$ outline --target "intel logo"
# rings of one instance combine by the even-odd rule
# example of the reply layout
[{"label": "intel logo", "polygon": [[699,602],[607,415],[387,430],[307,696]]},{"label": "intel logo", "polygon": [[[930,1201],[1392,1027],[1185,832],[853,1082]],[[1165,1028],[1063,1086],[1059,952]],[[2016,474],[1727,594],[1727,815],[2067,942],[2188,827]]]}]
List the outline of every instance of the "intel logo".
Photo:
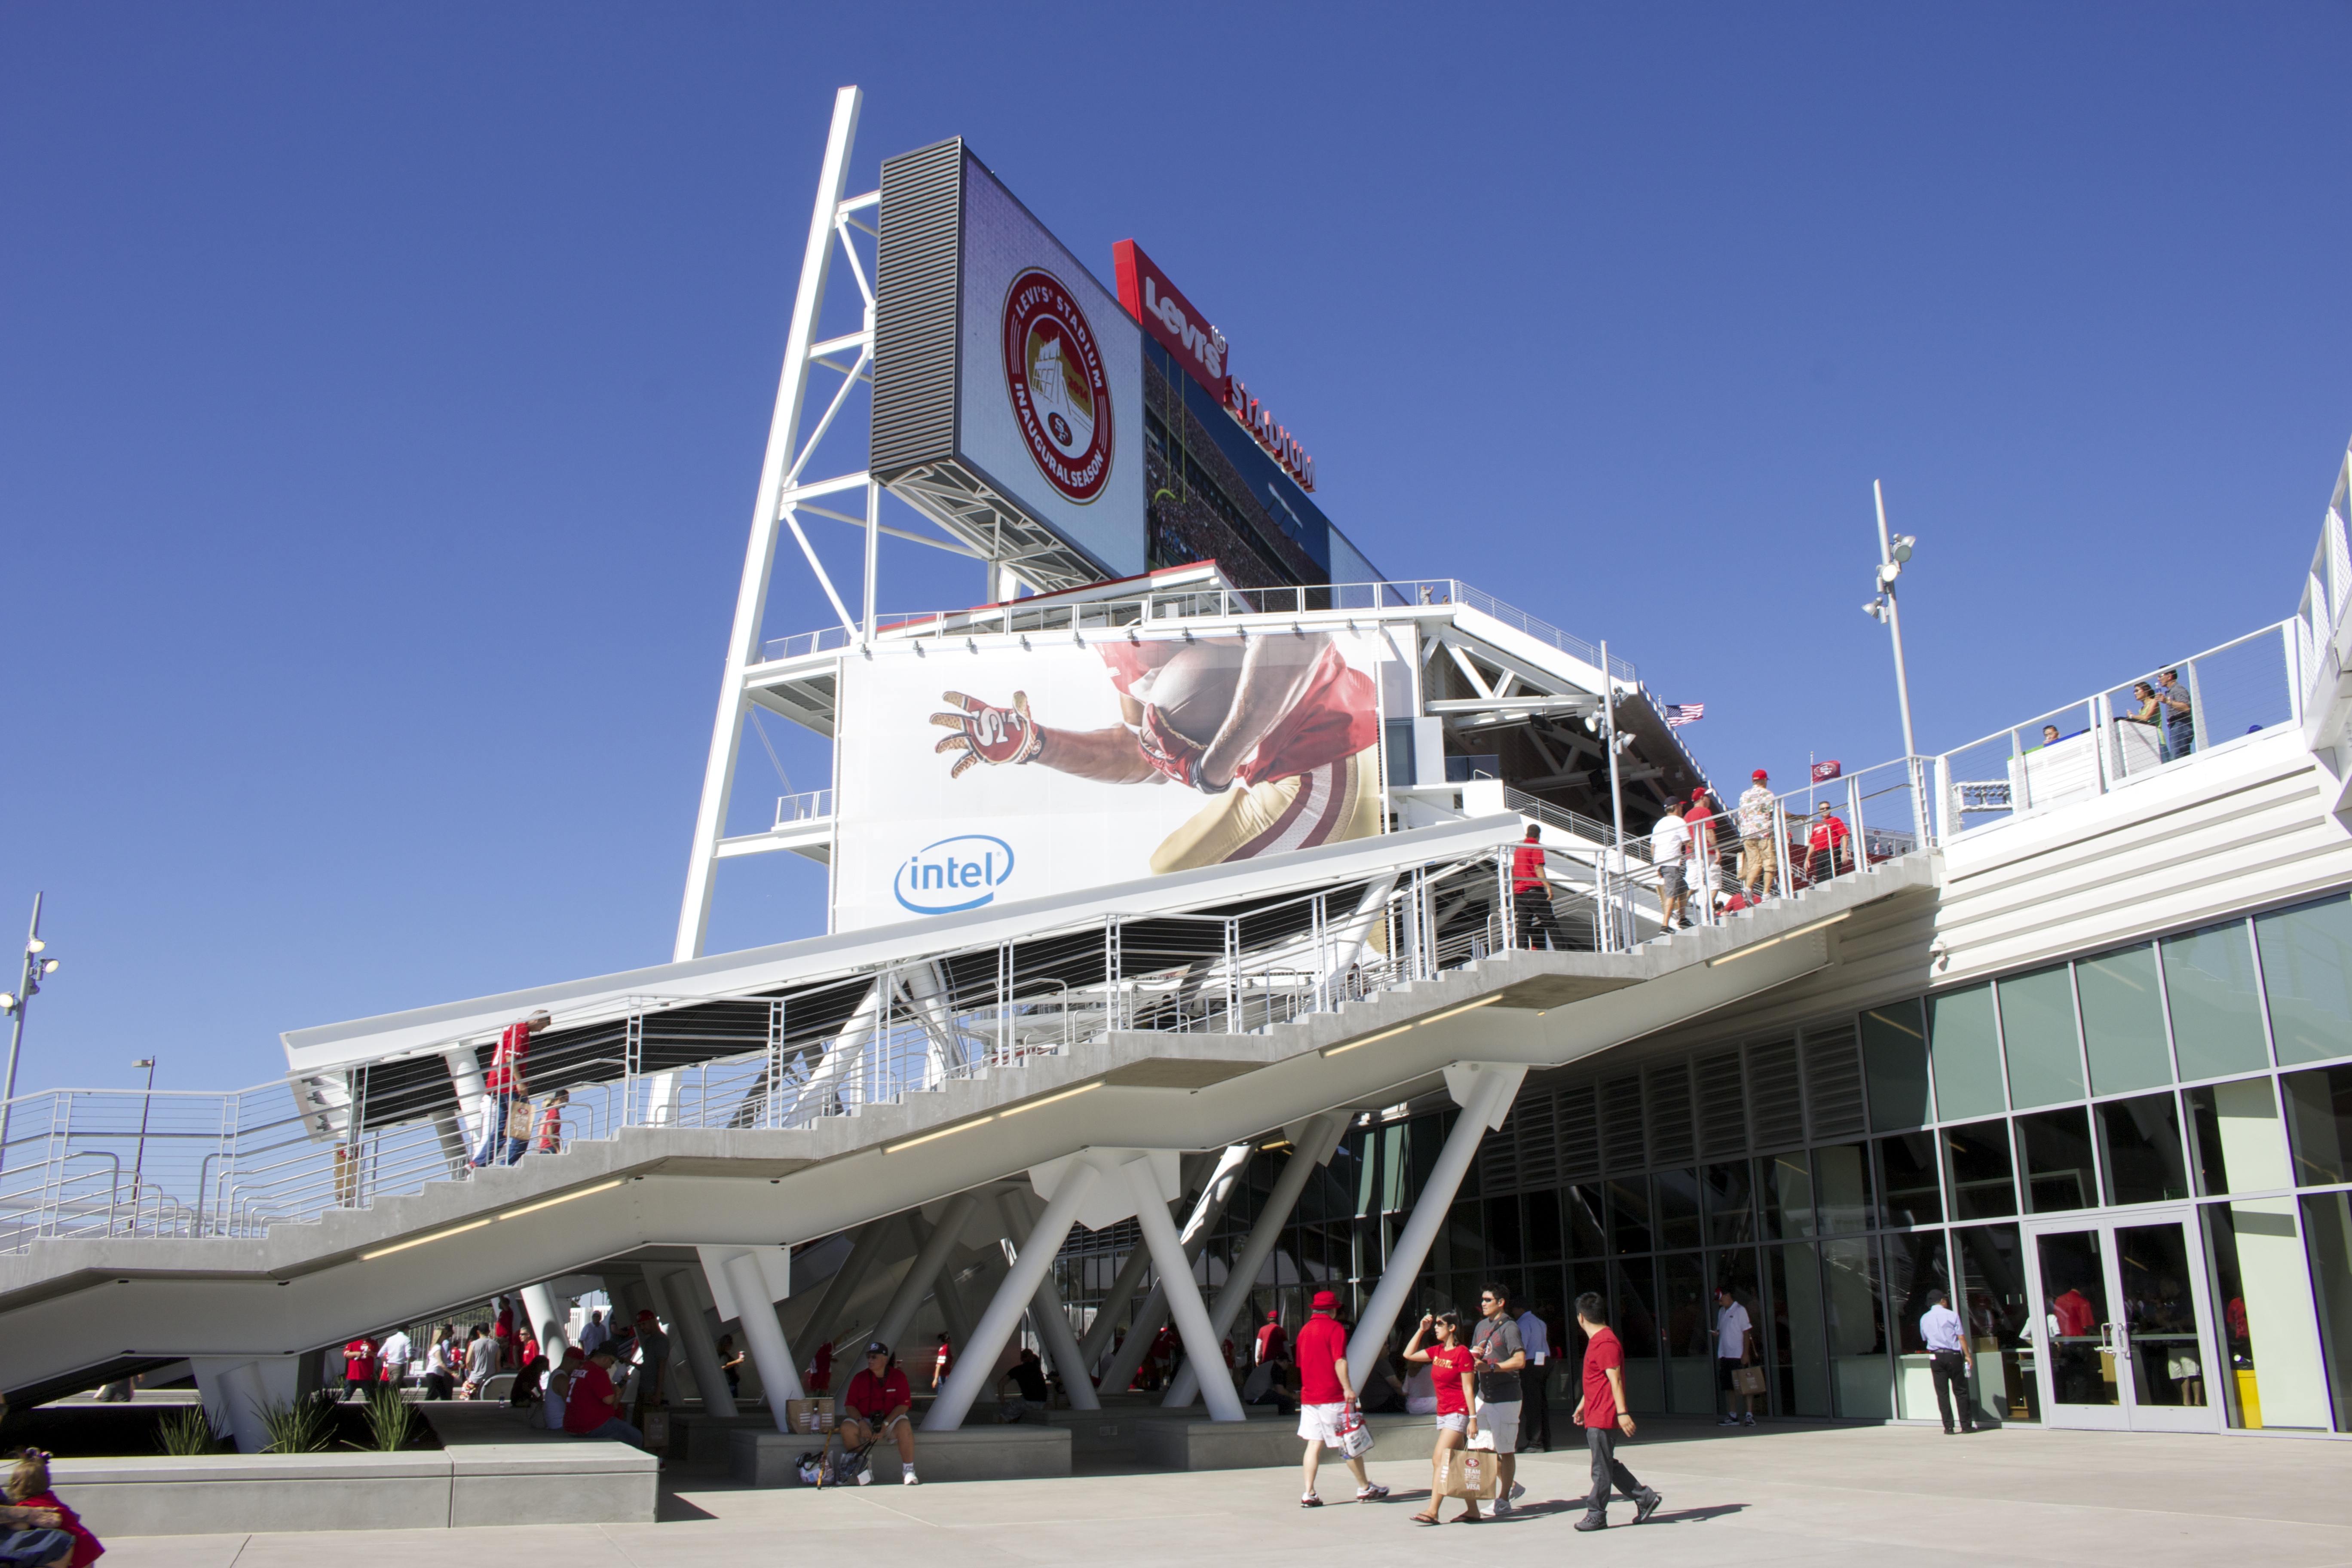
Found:
[{"label": "intel logo", "polygon": [[1014,856],[1005,841],[990,836],[965,835],[937,841],[907,858],[894,877],[894,894],[900,906],[919,914],[941,914],[975,909],[989,904],[1013,870]]}]

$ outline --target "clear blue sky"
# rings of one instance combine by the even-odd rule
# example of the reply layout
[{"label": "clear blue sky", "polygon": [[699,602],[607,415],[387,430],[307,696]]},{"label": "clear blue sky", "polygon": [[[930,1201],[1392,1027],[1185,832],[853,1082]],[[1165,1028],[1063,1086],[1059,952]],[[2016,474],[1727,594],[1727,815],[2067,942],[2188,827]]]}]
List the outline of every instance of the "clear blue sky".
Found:
[{"label": "clear blue sky", "polygon": [[[856,189],[887,154],[960,132],[1103,278],[1116,239],[1137,237],[1231,337],[1237,368],[1317,454],[1327,509],[1391,575],[1453,574],[1630,656],[1662,698],[1709,704],[1690,742],[1719,779],[1900,750],[1885,634],[1865,618],[1874,477],[1921,548],[1906,595],[1921,746],[1931,752],[2290,613],[2352,416],[2347,5],[2186,5],[1527,7],[1289,7],[17,5],[0,9],[0,661],[8,713],[0,792],[0,923],[46,888],[61,972],[37,1005],[22,1085],[123,1083],[151,1050],[173,1088],[256,1083],[282,1070],[275,1031],[667,958],[797,258],[834,88],[867,89]],[[809,934],[823,923],[814,874],[724,888],[715,947]],[[971,602],[977,572],[945,558],[894,563],[892,610]],[[771,631],[827,619],[803,576],[786,574]]]}]

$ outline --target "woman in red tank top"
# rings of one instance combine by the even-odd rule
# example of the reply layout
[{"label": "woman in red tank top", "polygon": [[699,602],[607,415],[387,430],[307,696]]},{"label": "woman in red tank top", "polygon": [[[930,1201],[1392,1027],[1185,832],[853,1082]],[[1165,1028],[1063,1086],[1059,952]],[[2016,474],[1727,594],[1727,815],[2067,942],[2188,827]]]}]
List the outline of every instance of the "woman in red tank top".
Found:
[{"label": "woman in red tank top", "polygon": [[[1405,1361],[1429,1363],[1437,1406],[1435,1444],[1433,1452],[1433,1482],[1428,1510],[1410,1517],[1417,1523],[1439,1524],[1440,1491],[1447,1449],[1465,1447],[1475,1430],[1475,1414],[1467,1394],[1478,1358],[1464,1342],[1460,1319],[1450,1311],[1423,1317],[1402,1353]],[[1480,1521],[1476,1500],[1465,1499],[1465,1510],[1457,1521]],[[1438,1342],[1423,1349],[1423,1340],[1434,1331]]]}]

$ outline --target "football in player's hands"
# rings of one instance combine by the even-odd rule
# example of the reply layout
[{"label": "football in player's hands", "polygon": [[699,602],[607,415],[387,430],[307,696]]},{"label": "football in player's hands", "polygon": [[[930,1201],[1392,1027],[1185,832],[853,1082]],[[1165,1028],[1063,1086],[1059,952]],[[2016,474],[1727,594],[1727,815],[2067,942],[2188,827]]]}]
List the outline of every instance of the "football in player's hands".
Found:
[{"label": "football in player's hands", "polygon": [[1011,708],[996,706],[950,689],[941,698],[958,710],[931,714],[929,723],[955,731],[942,738],[935,747],[935,753],[961,752],[950,771],[951,779],[982,762],[994,765],[1028,763],[1042,750],[1043,734],[1029,713],[1025,691],[1015,691]]}]

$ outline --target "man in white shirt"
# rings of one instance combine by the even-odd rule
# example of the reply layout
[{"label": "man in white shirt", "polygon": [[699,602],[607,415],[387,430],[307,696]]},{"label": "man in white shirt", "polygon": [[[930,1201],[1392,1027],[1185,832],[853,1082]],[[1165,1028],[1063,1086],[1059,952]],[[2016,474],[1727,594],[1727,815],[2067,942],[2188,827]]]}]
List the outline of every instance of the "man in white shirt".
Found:
[{"label": "man in white shirt", "polygon": [[1652,830],[1652,860],[1658,872],[1657,893],[1662,906],[1664,929],[1691,924],[1684,911],[1687,896],[1685,875],[1691,837],[1675,802],[1669,801]]},{"label": "man in white shirt", "polygon": [[1940,1288],[1928,1291],[1929,1307],[1920,1321],[1921,1336],[1929,1353],[1938,1410],[1945,1435],[1955,1435],[1953,1402],[1957,1393],[1960,1433],[1974,1433],[1974,1412],[1969,1398],[1967,1339],[1961,1320],[1949,1305],[1948,1294]]},{"label": "man in white shirt", "polygon": [[610,1340],[611,1331],[604,1322],[602,1310],[590,1312],[589,1321],[582,1331],[579,1342],[583,1358],[593,1355]]},{"label": "man in white shirt", "polygon": [[1521,1451],[1549,1450],[1548,1390],[1549,1349],[1548,1323],[1536,1309],[1522,1311],[1517,1319],[1528,1365],[1522,1376]]},{"label": "man in white shirt", "polygon": [[1778,858],[1776,847],[1775,802],[1766,770],[1757,768],[1752,774],[1752,784],[1742,794],[1738,804],[1737,818],[1742,841],[1740,874],[1746,903],[1752,905],[1776,889]]},{"label": "man in white shirt", "polygon": [[404,1328],[395,1328],[382,1343],[379,1352],[381,1384],[392,1397],[397,1397],[404,1381],[408,1363],[414,1357],[413,1344]]},{"label": "man in white shirt", "polygon": [[[1719,1285],[1716,1291],[1717,1321],[1714,1331],[1718,1384],[1724,1394],[1724,1413],[1718,1426],[1756,1426],[1755,1395],[1739,1394],[1735,1387],[1738,1370],[1754,1363],[1754,1331],[1748,1310],[1735,1298],[1728,1285]],[[1735,1398],[1745,1402],[1745,1415],[1736,1415],[1730,1408]]]}]

